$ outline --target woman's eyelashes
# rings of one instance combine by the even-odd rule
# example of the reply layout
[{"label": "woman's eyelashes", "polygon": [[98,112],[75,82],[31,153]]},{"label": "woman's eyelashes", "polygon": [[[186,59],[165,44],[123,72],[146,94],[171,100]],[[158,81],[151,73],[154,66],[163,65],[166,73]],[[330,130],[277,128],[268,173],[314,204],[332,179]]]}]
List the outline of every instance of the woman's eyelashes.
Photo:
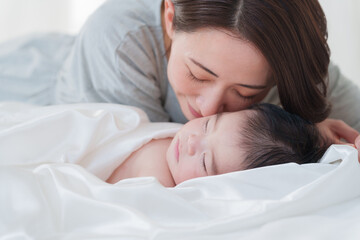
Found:
[{"label": "woman's eyelashes", "polygon": [[188,75],[189,78],[194,81],[199,83],[203,83],[207,81],[207,80],[200,79],[198,78],[189,70],[187,75]]},{"label": "woman's eyelashes", "polygon": [[[188,75],[189,78],[193,81],[197,83],[204,83],[208,81],[208,80],[201,79],[197,78],[189,69],[187,76]],[[248,96],[244,96],[238,91],[234,89],[234,91],[237,97],[239,97],[245,100],[249,100],[249,101],[254,99],[257,95]]]},{"label": "woman's eyelashes", "polygon": [[241,98],[247,100],[253,100],[257,95],[248,96],[244,96],[238,91],[234,89],[236,95]]}]

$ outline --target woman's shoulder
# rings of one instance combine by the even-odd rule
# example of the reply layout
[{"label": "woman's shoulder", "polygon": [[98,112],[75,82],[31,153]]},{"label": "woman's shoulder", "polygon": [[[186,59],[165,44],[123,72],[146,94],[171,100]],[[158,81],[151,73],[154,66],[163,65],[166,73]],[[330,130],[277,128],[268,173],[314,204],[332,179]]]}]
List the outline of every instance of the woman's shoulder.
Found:
[{"label": "woman's shoulder", "polygon": [[131,31],[135,31],[140,28],[144,27],[161,26],[161,18],[160,14],[161,4],[162,0],[109,0],[99,7],[88,19],[82,29],[82,32],[96,32],[100,38],[103,34],[110,33],[117,38],[121,38]]},{"label": "woman's shoulder", "polygon": [[335,94],[340,91],[344,91],[344,89],[347,89],[351,91],[356,91],[358,95],[359,94],[359,90],[355,83],[344,75],[341,71],[341,70],[337,65],[332,62],[330,62],[328,70],[328,92],[330,95]]},{"label": "woman's shoulder", "polygon": [[161,22],[161,8],[162,0],[109,0],[97,9],[88,19],[78,35],[77,40],[81,46],[96,55],[106,55],[108,58],[113,56],[115,66],[123,65],[122,70],[129,67],[129,63],[137,69],[142,69],[145,75],[151,75],[155,72],[159,72],[159,69],[154,69],[154,66],[160,66],[160,71],[164,66],[164,51]]}]

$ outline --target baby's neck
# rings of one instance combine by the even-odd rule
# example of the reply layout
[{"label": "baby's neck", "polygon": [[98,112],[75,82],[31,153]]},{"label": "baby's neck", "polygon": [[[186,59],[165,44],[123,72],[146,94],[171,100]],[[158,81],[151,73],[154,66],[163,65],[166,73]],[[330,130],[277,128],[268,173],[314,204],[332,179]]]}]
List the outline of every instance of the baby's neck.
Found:
[{"label": "baby's neck", "polygon": [[117,168],[115,170],[107,181],[109,183],[115,183],[122,179],[135,177],[139,177],[152,176],[156,177],[161,184],[167,187],[171,187],[175,186],[174,181],[169,169],[168,164],[166,160],[166,154],[167,150],[170,145],[172,138],[167,138],[163,139],[153,139],[148,143],[144,145],[139,149],[134,152]]}]

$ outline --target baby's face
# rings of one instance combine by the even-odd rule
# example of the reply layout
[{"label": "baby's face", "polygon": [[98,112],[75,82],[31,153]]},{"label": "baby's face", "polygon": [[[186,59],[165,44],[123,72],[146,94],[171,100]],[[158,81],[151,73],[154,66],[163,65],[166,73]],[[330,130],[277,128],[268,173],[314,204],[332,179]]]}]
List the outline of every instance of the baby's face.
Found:
[{"label": "baby's face", "polygon": [[186,180],[193,178],[211,175],[216,175],[241,170],[242,161],[245,157],[240,145],[241,133],[242,126],[247,123],[248,116],[251,110],[244,110],[239,112],[228,113],[195,119],[190,121],[182,127],[173,139],[167,153],[167,160],[170,171],[176,184],[178,184]]}]

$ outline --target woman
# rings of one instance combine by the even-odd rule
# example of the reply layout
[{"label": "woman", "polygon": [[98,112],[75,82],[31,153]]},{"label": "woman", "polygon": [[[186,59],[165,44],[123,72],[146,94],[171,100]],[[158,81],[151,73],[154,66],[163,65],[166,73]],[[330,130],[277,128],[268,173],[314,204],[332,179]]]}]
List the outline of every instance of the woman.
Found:
[{"label": "woman", "polygon": [[[91,16],[74,42],[63,66],[52,84],[46,83],[47,92],[55,93],[55,98],[40,103],[45,104],[83,102],[109,102],[133,105],[142,108],[149,116],[152,121],[171,121],[184,123],[188,120],[225,111],[235,111],[243,109],[254,103],[263,101],[281,105],[288,111],[311,121],[318,123],[323,134],[337,141],[341,138],[353,143],[360,130],[360,110],[355,106],[360,100],[360,90],[343,77],[335,66],[329,65],[329,51],[327,43],[326,18],[317,0],[294,1],[256,0],[125,0],[109,0]],[[340,119],[345,122],[330,119],[324,120],[328,117]]]}]

